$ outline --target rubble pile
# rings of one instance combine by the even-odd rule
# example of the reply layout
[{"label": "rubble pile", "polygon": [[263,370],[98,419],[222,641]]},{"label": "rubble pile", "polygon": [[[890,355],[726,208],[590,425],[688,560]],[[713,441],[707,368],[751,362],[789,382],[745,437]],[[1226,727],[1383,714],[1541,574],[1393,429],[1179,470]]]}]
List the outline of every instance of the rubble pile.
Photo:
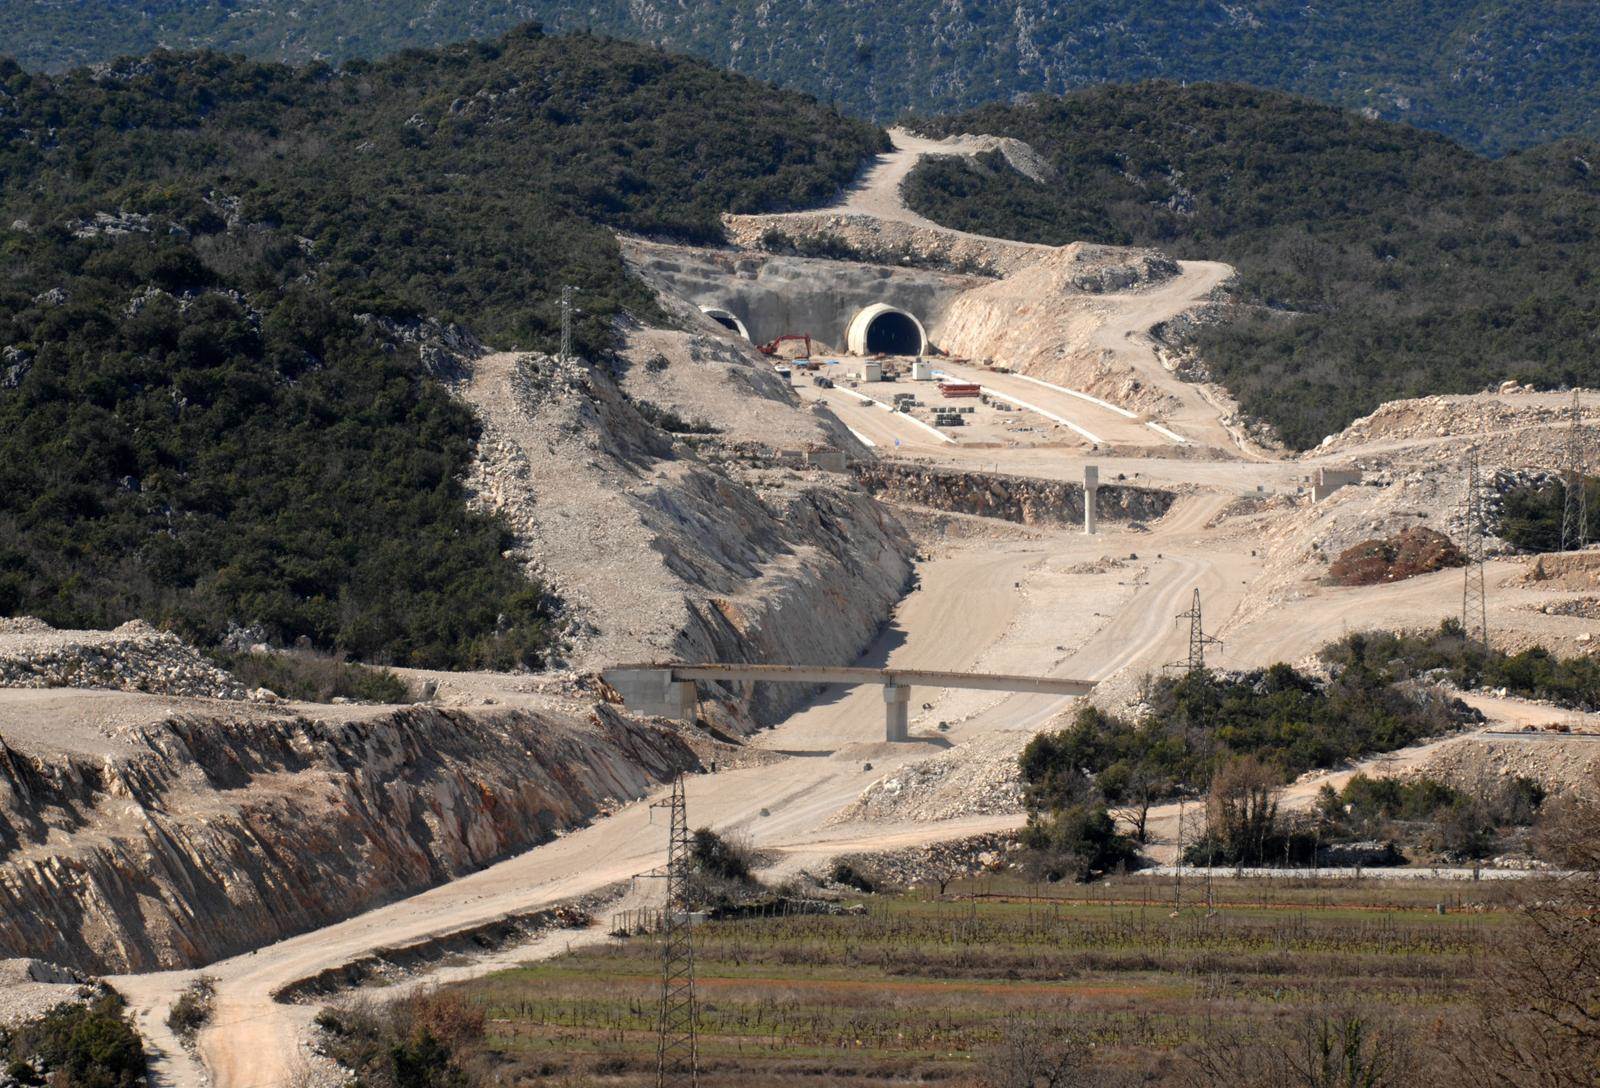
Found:
[{"label": "rubble pile", "polygon": [[1335,585],[1358,586],[1388,583],[1447,568],[1464,565],[1465,560],[1459,548],[1445,534],[1415,525],[1390,538],[1363,541],[1342,552],[1329,568],[1329,578]]},{"label": "rubble pile", "polygon": [[182,697],[245,699],[248,692],[235,678],[205,659],[198,651],[174,635],[134,619],[111,631],[59,631],[34,618],[0,620],[0,687],[33,688],[93,688],[132,691]]},{"label": "rubble pile", "polygon": [[1548,602],[1538,606],[1536,610],[1546,615],[1563,616],[1600,620],[1600,598],[1592,597],[1581,597],[1562,601]]},{"label": "rubble pile", "polygon": [[[1536,393],[1522,387],[1492,395],[1441,395],[1387,402],[1367,416],[1355,420],[1341,432],[1326,437],[1316,450],[1319,455],[1357,449],[1379,443],[1451,439],[1478,444],[1487,463],[1514,466],[1545,466],[1562,464],[1566,439],[1565,427],[1571,422],[1572,393]],[[1600,401],[1592,394],[1583,395],[1583,422],[1591,427],[1600,421]]]},{"label": "rubble pile", "polygon": [[836,813],[829,822],[835,824],[862,821],[880,822],[931,821],[971,816],[1021,814],[1022,788],[1017,756],[1032,734],[1007,732],[981,737],[946,750],[939,755],[901,769],[870,784],[856,800]]},{"label": "rubble pile", "polygon": [[1014,836],[1008,833],[987,833],[965,838],[938,842],[901,850],[847,855],[834,859],[835,866],[846,866],[877,884],[908,887],[932,883],[937,884],[992,871],[1004,865],[1006,856],[1015,846]]},{"label": "rubble pile", "polygon": [[0,959],[0,1025],[14,1024],[37,1017],[59,1004],[83,999],[91,993],[90,979],[81,973],[51,963],[29,958]]},{"label": "rubble pile", "polygon": [[1524,778],[1537,782],[1552,796],[1566,794],[1595,782],[1600,772],[1600,742],[1588,736],[1565,737],[1545,736],[1534,740],[1473,736],[1440,747],[1424,762],[1410,771],[1409,776],[1437,778],[1463,789],[1473,789],[1487,782]]},{"label": "rubble pile", "polygon": [[842,211],[836,214],[725,215],[724,221],[731,243],[745,250],[772,251],[774,241],[800,252],[820,251],[836,252],[864,262],[943,270],[957,273],[1001,277],[1037,261],[1052,248],[973,236],[935,226]]}]

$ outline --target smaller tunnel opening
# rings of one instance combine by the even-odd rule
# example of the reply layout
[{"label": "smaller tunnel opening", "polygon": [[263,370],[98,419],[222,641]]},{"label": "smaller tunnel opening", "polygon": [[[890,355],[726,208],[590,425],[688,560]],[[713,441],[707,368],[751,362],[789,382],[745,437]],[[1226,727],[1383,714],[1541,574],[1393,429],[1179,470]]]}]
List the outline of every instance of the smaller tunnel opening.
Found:
[{"label": "smaller tunnel opening", "polygon": [[907,314],[891,311],[880,314],[871,321],[866,332],[866,353],[905,356],[920,355],[923,347],[921,330]]},{"label": "smaller tunnel opening", "polygon": [[716,307],[701,307],[702,313],[729,331],[746,340],[751,340],[747,327],[733,312],[724,308]]}]

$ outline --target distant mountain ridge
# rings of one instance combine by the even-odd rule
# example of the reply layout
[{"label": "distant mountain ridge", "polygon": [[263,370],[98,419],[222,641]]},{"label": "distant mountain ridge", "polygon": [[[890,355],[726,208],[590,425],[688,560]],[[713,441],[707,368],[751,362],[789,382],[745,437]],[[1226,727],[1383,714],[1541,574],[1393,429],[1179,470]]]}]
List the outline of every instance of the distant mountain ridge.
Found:
[{"label": "distant mountain ridge", "polygon": [[266,59],[339,61],[494,34],[535,18],[554,30],[583,29],[661,45],[830,101],[857,115],[887,120],[907,111],[936,113],[1100,83],[1161,79],[1178,82],[1231,81],[1284,90],[1450,135],[1480,152],[1499,153],[1570,135],[1600,136],[1600,6],[1586,0],[1557,0],[1536,4],[1499,0],[1241,0],[1235,4],[1208,0],[1000,0],[797,0],[780,6],[748,0],[594,0],[581,4],[556,0],[395,0],[379,5],[342,0],[89,0],[16,0],[0,8],[0,48],[29,68],[61,68],[154,49],[210,46]]}]

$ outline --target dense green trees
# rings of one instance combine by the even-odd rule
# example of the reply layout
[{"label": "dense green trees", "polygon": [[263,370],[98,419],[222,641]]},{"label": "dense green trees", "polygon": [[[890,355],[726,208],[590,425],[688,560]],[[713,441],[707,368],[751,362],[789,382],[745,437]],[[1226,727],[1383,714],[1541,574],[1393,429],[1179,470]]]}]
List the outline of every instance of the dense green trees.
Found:
[{"label": "dense green trees", "polygon": [[561,283],[583,286],[580,347],[604,354],[618,313],[657,317],[650,292],[626,272],[607,226],[712,239],[722,208],[752,210],[820,199],[851,177],[882,134],[803,99],[650,50],[582,37],[554,41],[531,29],[491,42],[349,66],[294,69],[208,54],[163,54],[52,80],[0,63],[0,614],[30,612],[57,624],[105,626],[139,615],[211,642],[233,625],[262,626],[271,638],[403,665],[506,667],[542,661],[556,633],[552,603],[503,553],[511,542],[500,523],[466,511],[461,483],[477,436],[472,414],[432,378],[416,341],[441,322],[459,322],[498,346],[554,347]]},{"label": "dense green trees", "polygon": [[4,1059],[7,1078],[29,1085],[65,1084],[80,1088],[134,1088],[145,1083],[146,1058],[139,1035],[127,1017],[123,1000],[112,991],[102,991],[86,1001],[62,1003],[34,1020],[0,1030],[0,1058]]},{"label": "dense green trees", "polygon": [[1179,82],[1227,80],[1279,88],[1443,132],[1486,150],[1506,150],[1573,134],[1600,135],[1600,10],[1585,0],[1516,3],[1509,0],[1329,0],[1254,0],[1248,7],[1209,0],[1076,0],[1066,3],[1008,0],[959,4],[936,0],[798,0],[779,6],[742,0],[594,0],[579,5],[568,0],[390,0],[380,7],[345,0],[150,0],[78,0],[74,4],[16,3],[0,6],[0,43],[30,67],[59,67],[148,51],[159,44],[217,47],[269,60],[339,60],[498,34],[529,18],[563,30],[592,30],[658,44],[837,102],[858,115],[887,120],[909,109],[932,113],[1095,84],[1161,78]]},{"label": "dense green trees", "polygon": [[1451,619],[1432,631],[1390,633],[1377,631],[1355,633],[1323,649],[1321,656],[1332,668],[1396,680],[1431,674],[1446,677],[1460,688],[1503,688],[1520,697],[1548,700],[1565,707],[1589,711],[1600,710],[1600,662],[1586,656],[1563,658],[1538,645],[1512,655],[1467,641],[1458,622]]},{"label": "dense green trees", "polygon": [[[1560,551],[1562,546],[1562,530],[1566,501],[1566,486],[1563,482],[1534,486],[1521,486],[1508,491],[1503,497],[1498,533],[1501,537],[1519,549],[1534,552]],[[1600,540],[1600,478],[1586,477],[1583,482],[1587,519],[1586,539],[1590,541]]]},{"label": "dense green trees", "polygon": [[1157,245],[1181,257],[1226,260],[1240,269],[1242,310],[1201,335],[1202,356],[1250,412],[1273,422],[1291,445],[1307,447],[1386,400],[1431,393],[1475,391],[1509,377],[1548,387],[1600,383],[1600,302],[1592,286],[1600,274],[1600,185],[1590,171],[1595,149],[1583,142],[1566,142],[1493,162],[1448,140],[1271,92],[1223,85],[1179,86],[1161,83],[1089,91],[918,122],[932,132],[989,132],[1022,137],[1053,162],[1060,178],[1041,186],[1006,168],[996,155],[976,165],[953,159],[928,160],[908,179],[907,196],[917,210],[953,227],[1053,243],[1083,240]]}]

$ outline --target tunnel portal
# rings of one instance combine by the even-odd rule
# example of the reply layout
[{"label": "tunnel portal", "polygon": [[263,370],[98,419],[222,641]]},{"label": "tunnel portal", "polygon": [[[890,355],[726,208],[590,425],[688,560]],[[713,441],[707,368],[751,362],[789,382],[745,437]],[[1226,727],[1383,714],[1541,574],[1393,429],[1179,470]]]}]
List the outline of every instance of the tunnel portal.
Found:
[{"label": "tunnel portal", "polygon": [[928,345],[926,333],[919,320],[905,311],[884,303],[878,303],[859,311],[850,324],[847,337],[848,347],[851,353],[861,355],[874,355],[878,354],[908,356],[926,354]]},{"label": "tunnel portal", "polygon": [[751,340],[750,333],[742,320],[731,311],[722,307],[701,306],[701,312],[721,326],[738,335],[747,341]]}]

